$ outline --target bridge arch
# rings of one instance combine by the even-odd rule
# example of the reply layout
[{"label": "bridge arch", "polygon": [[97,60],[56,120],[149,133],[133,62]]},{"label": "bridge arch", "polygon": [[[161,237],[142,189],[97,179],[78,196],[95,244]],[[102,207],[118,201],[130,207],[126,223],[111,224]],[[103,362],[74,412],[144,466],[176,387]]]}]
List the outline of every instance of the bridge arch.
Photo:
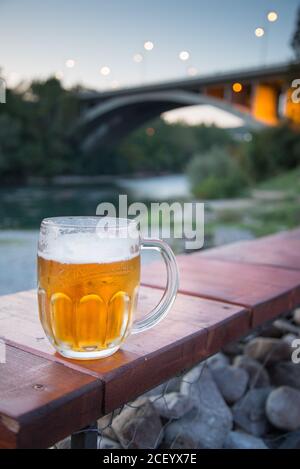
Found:
[{"label": "bridge arch", "polygon": [[172,91],[150,92],[141,93],[134,95],[122,96],[109,99],[101,103],[95,105],[90,109],[81,117],[74,130],[74,134],[83,151],[90,151],[100,146],[115,145],[128,134],[146,122],[158,116],[167,111],[181,107],[197,105],[208,105],[213,106],[232,114],[242,119],[247,127],[254,130],[262,127],[263,125],[252,117],[249,113],[236,107],[225,101],[220,99],[192,92],[179,90]]}]

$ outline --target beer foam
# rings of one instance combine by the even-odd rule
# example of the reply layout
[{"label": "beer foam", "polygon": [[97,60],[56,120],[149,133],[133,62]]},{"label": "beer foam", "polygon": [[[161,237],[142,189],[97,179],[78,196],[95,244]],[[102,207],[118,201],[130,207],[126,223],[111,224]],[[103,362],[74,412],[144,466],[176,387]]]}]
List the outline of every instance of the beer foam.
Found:
[{"label": "beer foam", "polygon": [[69,233],[56,236],[48,236],[46,245],[43,245],[43,249],[38,249],[38,255],[47,260],[52,260],[64,264],[69,264],[108,263],[131,259],[139,254],[139,239],[116,237],[105,237],[103,238],[95,233]]}]

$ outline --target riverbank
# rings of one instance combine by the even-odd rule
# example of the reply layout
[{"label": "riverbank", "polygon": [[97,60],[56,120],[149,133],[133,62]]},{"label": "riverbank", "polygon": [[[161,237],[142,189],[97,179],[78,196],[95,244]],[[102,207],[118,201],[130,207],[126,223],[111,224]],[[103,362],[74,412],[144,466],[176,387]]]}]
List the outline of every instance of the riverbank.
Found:
[{"label": "riverbank", "polygon": [[[20,187],[8,189],[0,188],[1,205],[0,210],[0,295],[36,287],[36,256],[38,231],[41,220],[48,216],[79,215],[94,215],[98,204],[103,201],[118,204],[118,194],[127,193],[129,203],[136,201],[179,201],[192,200],[185,176],[172,175],[140,180],[126,179],[114,185],[107,183],[85,186]],[[243,198],[205,201],[205,248],[257,237],[300,226],[300,198],[298,188],[300,184],[300,171],[287,173],[258,186]],[[184,251],[185,246],[182,240],[168,240],[177,254]],[[151,258],[144,255],[144,262],[150,262]]]}]

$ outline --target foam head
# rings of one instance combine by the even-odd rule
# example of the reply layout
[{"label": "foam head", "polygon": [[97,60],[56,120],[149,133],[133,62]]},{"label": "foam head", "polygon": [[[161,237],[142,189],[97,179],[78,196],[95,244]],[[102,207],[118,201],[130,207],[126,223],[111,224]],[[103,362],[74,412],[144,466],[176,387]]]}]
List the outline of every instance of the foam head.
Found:
[{"label": "foam head", "polygon": [[85,220],[86,225],[78,222],[76,226],[69,224],[55,221],[58,219],[48,219],[42,223],[39,242],[38,255],[46,259],[66,264],[109,263],[123,260],[127,260],[139,254],[139,234],[137,229],[129,231],[122,228],[110,225],[109,227],[96,223],[93,216],[94,223],[89,223]]}]

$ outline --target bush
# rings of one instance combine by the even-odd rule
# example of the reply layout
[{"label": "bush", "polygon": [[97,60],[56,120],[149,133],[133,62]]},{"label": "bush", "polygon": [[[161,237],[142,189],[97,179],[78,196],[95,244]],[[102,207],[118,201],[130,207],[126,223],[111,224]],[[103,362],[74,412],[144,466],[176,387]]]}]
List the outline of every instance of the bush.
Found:
[{"label": "bush", "polygon": [[233,197],[237,195],[244,189],[247,184],[245,176],[238,163],[226,149],[218,147],[214,147],[202,155],[196,155],[190,162],[187,167],[187,174],[190,180],[193,193],[196,197],[205,198],[212,198]]},{"label": "bush", "polygon": [[261,181],[281,173],[281,172],[295,168],[300,164],[300,133],[293,130],[284,125],[279,127],[274,127],[268,128],[254,134],[251,142],[244,145],[241,150],[241,161],[245,170],[254,182]]}]

